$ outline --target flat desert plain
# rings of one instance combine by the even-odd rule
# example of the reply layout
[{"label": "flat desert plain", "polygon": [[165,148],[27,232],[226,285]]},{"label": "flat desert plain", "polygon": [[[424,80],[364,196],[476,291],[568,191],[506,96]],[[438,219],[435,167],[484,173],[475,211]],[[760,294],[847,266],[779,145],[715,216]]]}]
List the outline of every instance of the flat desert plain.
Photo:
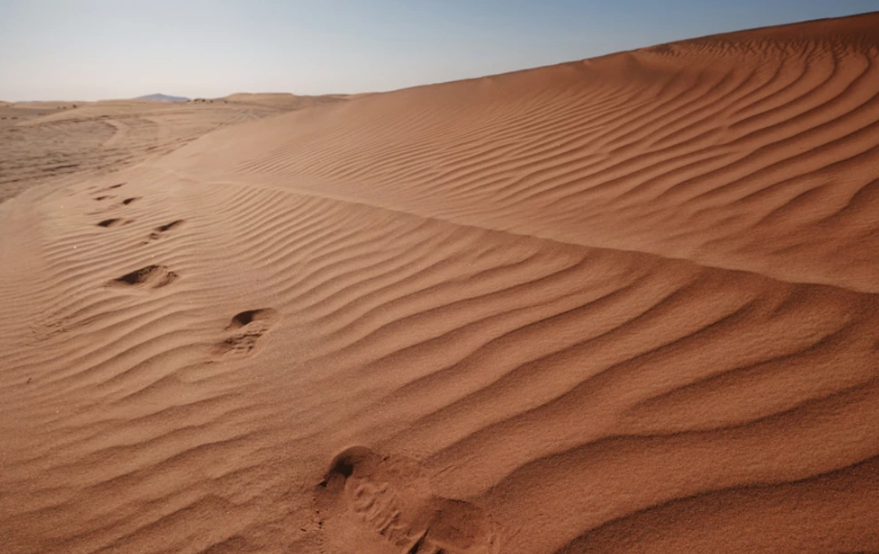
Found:
[{"label": "flat desert plain", "polygon": [[879,13],[701,38],[527,71],[344,99],[302,102],[285,95],[243,95],[209,103],[114,102],[0,107],[0,262],[0,551],[14,553],[304,553],[308,554],[847,553],[879,551]]}]

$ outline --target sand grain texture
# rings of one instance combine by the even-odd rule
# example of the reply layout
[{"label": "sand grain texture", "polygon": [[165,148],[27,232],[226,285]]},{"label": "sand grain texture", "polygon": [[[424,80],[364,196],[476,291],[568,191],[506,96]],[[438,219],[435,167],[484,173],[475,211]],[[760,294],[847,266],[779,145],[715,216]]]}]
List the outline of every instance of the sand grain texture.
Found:
[{"label": "sand grain texture", "polygon": [[169,153],[106,176],[83,177],[62,187],[31,189],[0,205],[0,406],[0,531],[5,552],[269,552],[405,554],[772,552],[879,552],[879,14],[697,39],[530,71],[359,97],[215,130]]}]

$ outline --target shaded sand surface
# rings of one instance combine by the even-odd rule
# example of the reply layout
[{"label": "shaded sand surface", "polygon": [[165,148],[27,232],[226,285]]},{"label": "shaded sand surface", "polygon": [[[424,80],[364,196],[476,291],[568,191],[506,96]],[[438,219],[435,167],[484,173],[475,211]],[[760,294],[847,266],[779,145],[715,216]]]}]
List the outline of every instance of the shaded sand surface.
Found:
[{"label": "shaded sand surface", "polygon": [[83,178],[57,189],[34,188],[0,205],[0,406],[0,537],[7,552],[291,552],[346,554],[791,552],[879,552],[879,31],[879,14],[698,39],[529,71],[362,97],[221,129],[172,152],[107,177]]}]

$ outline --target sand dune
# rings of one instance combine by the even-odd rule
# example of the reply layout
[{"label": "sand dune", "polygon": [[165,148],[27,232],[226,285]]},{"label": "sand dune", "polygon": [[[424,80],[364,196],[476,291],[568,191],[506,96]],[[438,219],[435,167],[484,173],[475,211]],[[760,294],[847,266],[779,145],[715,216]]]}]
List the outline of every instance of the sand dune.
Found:
[{"label": "sand dune", "polygon": [[0,205],[0,379],[0,440],[0,533],[9,552],[303,552],[308,553],[879,552],[879,314],[877,245],[879,161],[879,14],[691,40],[536,70],[367,96],[230,126],[114,174],[83,177],[59,188],[33,188]]},{"label": "sand dune", "polygon": [[351,98],[351,95],[327,95],[319,96],[297,95],[286,93],[235,93],[219,99],[229,102],[264,106],[291,111],[306,108],[334,103]]},{"label": "sand dune", "polygon": [[0,104],[0,197],[0,202],[32,187],[41,185],[62,186],[93,176],[103,175],[170,152],[218,128],[319,104],[339,101],[342,97],[308,97],[304,100],[279,99],[277,95],[256,95],[245,103],[217,99],[208,103],[161,103],[139,100],[88,102],[45,102]]}]

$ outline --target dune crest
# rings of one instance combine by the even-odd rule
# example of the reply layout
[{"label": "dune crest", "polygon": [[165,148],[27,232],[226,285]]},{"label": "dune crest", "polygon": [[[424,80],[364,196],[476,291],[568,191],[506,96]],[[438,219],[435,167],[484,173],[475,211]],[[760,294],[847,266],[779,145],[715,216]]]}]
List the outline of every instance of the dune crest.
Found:
[{"label": "dune crest", "polygon": [[708,37],[529,71],[352,98],[215,130],[168,153],[109,175],[83,176],[57,188],[32,188],[0,205],[0,406],[0,535],[8,552],[271,552],[399,554],[774,552],[879,552],[879,264],[874,253],[879,245],[879,13],[860,16]]},{"label": "dune crest", "polygon": [[[864,252],[876,248],[876,189],[875,153],[877,149],[879,16],[873,15],[709,37],[539,69],[372,96],[319,111],[301,112],[212,136],[166,163],[183,172],[191,164],[199,177],[265,183],[444,220],[587,246],[641,251],[722,268],[756,272],[786,281],[835,285],[875,293],[879,269]],[[222,151],[221,165],[206,163]]]}]

